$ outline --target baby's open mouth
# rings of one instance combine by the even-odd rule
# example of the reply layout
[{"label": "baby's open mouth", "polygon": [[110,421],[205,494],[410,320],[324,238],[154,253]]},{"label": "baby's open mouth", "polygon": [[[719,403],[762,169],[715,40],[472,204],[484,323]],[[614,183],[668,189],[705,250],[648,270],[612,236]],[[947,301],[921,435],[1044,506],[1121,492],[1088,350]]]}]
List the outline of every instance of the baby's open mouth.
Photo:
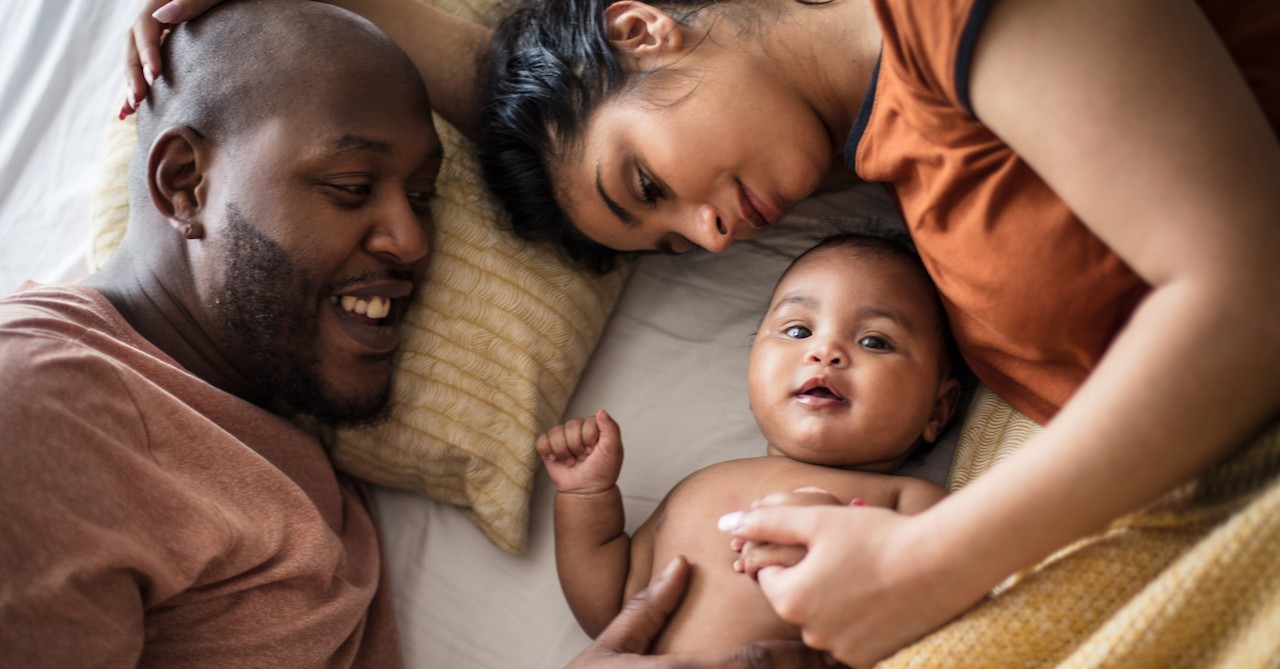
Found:
[{"label": "baby's open mouth", "polygon": [[812,402],[827,403],[831,402],[842,403],[846,401],[842,394],[828,385],[826,379],[814,378],[806,382],[795,394],[796,397],[806,402]]},{"label": "baby's open mouth", "polygon": [[840,396],[826,387],[817,387],[800,393],[804,395],[835,400],[843,400]]}]

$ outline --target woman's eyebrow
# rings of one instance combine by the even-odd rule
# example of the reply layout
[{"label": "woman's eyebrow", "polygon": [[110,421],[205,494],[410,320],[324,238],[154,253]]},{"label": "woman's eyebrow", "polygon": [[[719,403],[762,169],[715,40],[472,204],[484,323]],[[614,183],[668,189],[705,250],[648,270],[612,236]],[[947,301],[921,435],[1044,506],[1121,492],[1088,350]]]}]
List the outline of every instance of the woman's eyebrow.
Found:
[{"label": "woman's eyebrow", "polygon": [[606,205],[615,216],[626,226],[632,228],[636,228],[640,226],[640,221],[632,213],[615,201],[609,196],[604,188],[602,180],[602,170],[600,162],[597,160],[595,174],[595,185],[597,192]]}]

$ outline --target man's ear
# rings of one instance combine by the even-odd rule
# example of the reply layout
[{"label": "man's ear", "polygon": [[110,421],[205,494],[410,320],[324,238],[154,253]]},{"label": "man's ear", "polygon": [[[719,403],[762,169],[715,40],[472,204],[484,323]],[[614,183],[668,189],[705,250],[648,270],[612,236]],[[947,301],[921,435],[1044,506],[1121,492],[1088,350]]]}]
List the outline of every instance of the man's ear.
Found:
[{"label": "man's ear", "polygon": [[929,417],[921,436],[926,442],[933,443],[940,437],[957,407],[959,402],[961,391],[961,384],[954,376],[944,380],[940,385]]},{"label": "man's ear", "polygon": [[657,56],[665,49],[679,49],[682,43],[681,27],[663,9],[635,0],[619,0],[605,9],[606,35],[611,45],[623,55],[641,58]]},{"label": "man's ear", "polygon": [[204,237],[203,214],[205,202],[205,173],[209,159],[209,147],[202,137],[189,127],[176,126],[163,131],[154,142],[148,156],[148,187],[153,204],[174,230],[187,239],[198,239]]}]

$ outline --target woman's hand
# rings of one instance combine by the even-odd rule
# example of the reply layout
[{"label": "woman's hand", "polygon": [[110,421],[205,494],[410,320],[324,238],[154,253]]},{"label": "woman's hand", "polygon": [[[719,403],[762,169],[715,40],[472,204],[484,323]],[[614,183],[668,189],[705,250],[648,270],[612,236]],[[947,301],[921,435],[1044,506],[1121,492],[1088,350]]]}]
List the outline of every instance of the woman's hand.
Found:
[{"label": "woman's hand", "polygon": [[202,14],[223,0],[145,0],[142,9],[129,30],[126,42],[126,99],[120,113],[121,120],[136,111],[138,104],[145,98],[151,83],[161,71],[159,47],[165,30],[169,26],[184,22]]},{"label": "woman's hand", "polygon": [[[804,558],[807,549],[802,545],[791,545],[745,540],[733,536],[730,543],[731,549],[741,554],[733,563],[734,570],[749,575],[754,580],[759,569],[768,566],[791,567]],[[751,509],[767,506],[842,505],[842,501],[819,487],[805,487],[788,492],[772,493],[752,502]],[[720,529],[725,530],[738,524],[741,511],[725,515],[719,522]],[[860,505],[865,504],[860,498],[849,503]]]},{"label": "woman's hand", "polygon": [[644,656],[650,645],[680,601],[686,587],[689,571],[687,561],[677,557],[656,580],[630,600],[619,615],[598,637],[595,642],[569,664],[567,669],[643,668],[648,669],[776,668],[829,667],[834,665],[830,658],[797,642],[765,642],[725,652],[695,656]]},{"label": "woman's hand", "polygon": [[973,592],[968,583],[954,578],[944,561],[948,554],[930,541],[919,516],[905,516],[889,510],[855,505],[773,505],[764,503],[736,517],[726,518],[725,528],[738,540],[805,547],[807,554],[793,566],[747,564],[748,572],[759,569],[755,575],[767,599],[781,618],[801,628],[803,641],[811,647],[828,651],[836,658],[852,667],[867,667],[942,625],[980,599],[986,588]]}]

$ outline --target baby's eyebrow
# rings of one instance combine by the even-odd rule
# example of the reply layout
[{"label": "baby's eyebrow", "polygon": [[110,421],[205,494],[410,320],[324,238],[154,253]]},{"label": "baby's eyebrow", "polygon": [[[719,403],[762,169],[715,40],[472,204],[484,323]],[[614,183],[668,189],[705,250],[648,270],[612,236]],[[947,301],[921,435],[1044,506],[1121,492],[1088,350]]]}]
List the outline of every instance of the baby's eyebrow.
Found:
[{"label": "baby's eyebrow", "polygon": [[859,308],[858,313],[860,317],[867,318],[873,318],[875,317],[884,318],[905,324],[906,320],[902,313],[894,309],[888,307],[877,305],[872,305]]},{"label": "baby's eyebrow", "polygon": [[786,306],[795,305],[811,308],[817,307],[821,303],[818,299],[810,295],[802,293],[788,293],[778,300],[770,311],[776,311]]}]

